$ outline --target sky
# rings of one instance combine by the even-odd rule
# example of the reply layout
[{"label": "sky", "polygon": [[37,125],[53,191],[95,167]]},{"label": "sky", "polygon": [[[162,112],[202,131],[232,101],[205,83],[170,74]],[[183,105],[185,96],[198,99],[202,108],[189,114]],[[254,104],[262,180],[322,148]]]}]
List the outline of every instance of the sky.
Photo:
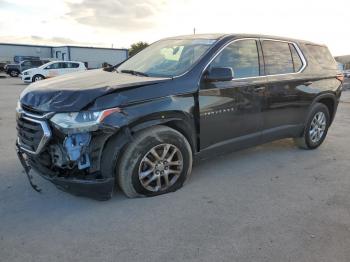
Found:
[{"label": "sky", "polygon": [[193,28],[196,28],[196,33],[251,33],[273,35],[302,39],[326,44],[334,55],[350,55],[350,31],[349,26],[350,0],[293,0],[289,1],[277,0],[184,0],[0,0],[0,42],[55,45],[77,45],[120,48],[127,48],[133,43],[140,41],[151,43],[159,39],[171,36],[193,34]]}]

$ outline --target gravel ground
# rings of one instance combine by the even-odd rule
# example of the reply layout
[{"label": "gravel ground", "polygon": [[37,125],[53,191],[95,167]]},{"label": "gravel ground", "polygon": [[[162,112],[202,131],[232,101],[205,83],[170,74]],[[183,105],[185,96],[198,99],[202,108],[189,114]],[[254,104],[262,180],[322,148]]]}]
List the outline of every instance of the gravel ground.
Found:
[{"label": "gravel ground", "polygon": [[344,92],[337,116],[325,142],[317,151],[305,151],[297,149],[290,139],[278,141],[203,162],[194,168],[192,177],[184,188],[174,193],[153,198],[128,199],[118,192],[110,201],[100,202],[67,194],[58,190],[48,182],[36,176],[35,180],[43,190],[42,194],[35,193],[28,184],[15,154],[14,143],[16,135],[14,110],[18,96],[25,87],[18,79],[5,78],[0,80],[0,262],[33,261],[153,261],[245,261],[250,262],[266,261],[329,262],[341,261],[348,262],[350,255],[350,178],[349,174],[350,116],[350,92]]}]

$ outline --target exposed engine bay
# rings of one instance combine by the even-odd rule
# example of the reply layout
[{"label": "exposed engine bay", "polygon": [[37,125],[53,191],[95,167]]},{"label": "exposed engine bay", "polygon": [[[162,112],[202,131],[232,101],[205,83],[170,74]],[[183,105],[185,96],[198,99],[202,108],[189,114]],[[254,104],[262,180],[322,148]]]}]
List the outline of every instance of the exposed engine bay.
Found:
[{"label": "exposed engine bay", "polygon": [[64,140],[63,144],[54,144],[49,146],[49,150],[52,162],[56,166],[62,168],[72,169],[77,166],[79,170],[85,169],[90,167],[91,163],[90,162],[90,157],[88,151],[88,147],[90,143],[91,139],[91,134],[87,133],[81,133],[79,134],[74,134],[67,136]]}]

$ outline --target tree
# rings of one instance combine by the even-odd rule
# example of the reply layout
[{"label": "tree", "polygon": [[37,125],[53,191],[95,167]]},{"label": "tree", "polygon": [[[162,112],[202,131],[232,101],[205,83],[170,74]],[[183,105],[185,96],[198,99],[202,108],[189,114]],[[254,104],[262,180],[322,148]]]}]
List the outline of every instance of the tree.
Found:
[{"label": "tree", "polygon": [[148,46],[150,45],[146,42],[143,42],[141,41],[133,44],[132,44],[129,50],[129,55],[130,57],[134,55],[142,50]]}]

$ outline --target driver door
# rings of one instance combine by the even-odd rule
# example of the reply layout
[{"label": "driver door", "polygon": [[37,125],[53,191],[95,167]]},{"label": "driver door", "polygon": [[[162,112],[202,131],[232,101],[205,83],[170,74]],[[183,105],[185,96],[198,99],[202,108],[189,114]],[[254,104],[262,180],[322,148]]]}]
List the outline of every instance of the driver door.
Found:
[{"label": "driver door", "polygon": [[[259,41],[254,39],[243,39],[234,41],[223,49],[213,60],[204,73],[201,82],[199,94],[200,126],[200,146],[202,150],[205,149],[217,148],[222,145],[228,145],[229,149],[236,149],[251,146],[261,142],[261,138],[262,120],[261,111],[265,87],[267,83],[266,77],[262,76],[263,63],[261,57],[261,49]],[[214,67],[219,67],[232,68],[234,77],[231,81],[218,81],[210,82],[206,81],[205,76]]]},{"label": "driver door", "polygon": [[45,71],[45,77],[48,78],[54,77],[60,75],[61,73],[62,63],[60,62],[55,62],[49,65],[44,69]]}]

